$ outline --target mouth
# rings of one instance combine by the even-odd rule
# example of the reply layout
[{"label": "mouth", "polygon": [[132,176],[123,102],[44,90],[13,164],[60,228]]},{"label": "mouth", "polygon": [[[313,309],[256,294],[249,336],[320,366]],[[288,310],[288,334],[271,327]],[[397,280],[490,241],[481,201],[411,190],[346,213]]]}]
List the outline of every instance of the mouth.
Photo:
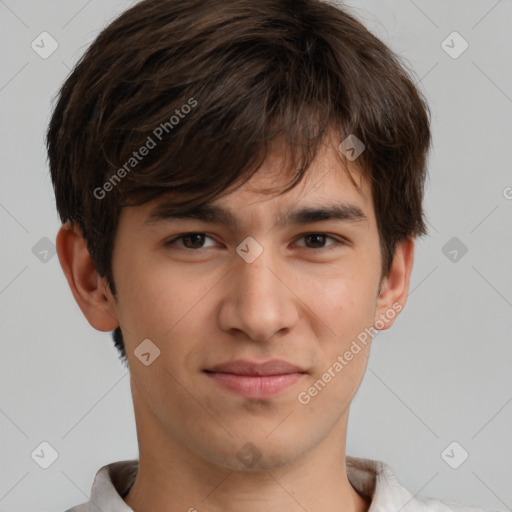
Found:
[{"label": "mouth", "polygon": [[205,374],[217,384],[227,390],[247,398],[260,399],[274,396],[301,380],[307,372],[302,369],[283,360],[273,359],[262,363],[240,360],[220,364],[208,369],[204,370]]}]

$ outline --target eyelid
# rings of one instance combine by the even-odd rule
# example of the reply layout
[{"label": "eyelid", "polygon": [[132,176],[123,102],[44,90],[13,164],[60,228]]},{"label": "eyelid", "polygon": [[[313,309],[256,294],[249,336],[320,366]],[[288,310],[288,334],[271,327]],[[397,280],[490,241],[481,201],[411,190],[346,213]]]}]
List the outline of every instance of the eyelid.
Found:
[{"label": "eyelid", "polygon": [[[205,232],[197,231],[193,231],[191,232],[185,232],[174,236],[164,242],[164,245],[174,245],[176,241],[184,238],[191,235],[204,235],[205,238],[209,238],[215,241],[213,237],[209,235]],[[181,247],[185,250],[192,251],[198,251],[201,249],[190,249],[183,246]]]},{"label": "eyelid", "polygon": [[[320,235],[329,238],[335,242],[324,247],[316,248],[311,248],[303,246],[298,246],[310,251],[314,251],[318,252],[323,251],[327,251],[339,245],[351,245],[350,241],[340,235],[335,235],[320,231],[312,231],[300,234],[295,240],[300,240],[311,235]],[[186,232],[176,235],[165,241],[164,245],[174,245],[176,241],[190,235],[204,235],[205,238],[209,238],[214,241],[216,241],[214,237],[205,232],[197,231],[190,232]],[[183,246],[179,246],[186,251],[197,252],[203,249],[211,248],[213,246],[196,249],[191,249]]]},{"label": "eyelid", "polygon": [[[297,239],[298,240],[304,239],[306,237],[313,235],[319,235],[324,237],[328,239],[334,240],[335,243],[332,243],[324,247],[316,249],[318,251],[324,250],[324,251],[337,245],[347,245],[350,243],[344,237],[337,235],[332,235],[325,232],[318,231],[316,232],[309,232],[301,234]],[[304,246],[300,246],[306,249],[315,250],[314,248],[309,248]]]}]

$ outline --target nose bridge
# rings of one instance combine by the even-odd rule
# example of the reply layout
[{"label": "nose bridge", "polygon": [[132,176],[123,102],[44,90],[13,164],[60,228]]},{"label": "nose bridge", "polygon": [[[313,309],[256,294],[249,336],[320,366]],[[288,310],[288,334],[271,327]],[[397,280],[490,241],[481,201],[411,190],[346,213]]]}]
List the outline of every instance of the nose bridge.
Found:
[{"label": "nose bridge", "polygon": [[236,329],[244,332],[254,340],[265,340],[284,328],[290,328],[297,316],[292,298],[292,294],[277,276],[279,266],[271,248],[267,249],[255,244],[255,240],[246,240],[238,247],[232,275],[233,284],[230,288],[229,295],[225,297],[221,316],[222,328],[227,329]]},{"label": "nose bridge", "polygon": [[236,271],[237,277],[242,287],[243,295],[254,296],[256,298],[261,294],[265,295],[270,294],[274,296],[274,293],[277,283],[276,277],[270,269],[273,267],[273,256],[270,250],[265,250],[252,261],[243,260],[238,262]]},{"label": "nose bridge", "polygon": [[[247,253],[242,253],[241,260],[237,262],[235,272],[237,280],[239,284],[237,291],[239,301],[250,302],[253,307],[257,306],[262,311],[265,309],[270,309],[270,303],[279,300],[281,292],[278,288],[282,285],[270,269],[275,266],[275,263],[271,248],[253,247],[258,242],[249,241],[241,244],[237,250],[239,253],[245,250],[249,249]],[[256,303],[261,300],[260,304]],[[249,256],[247,259],[245,255]]]}]

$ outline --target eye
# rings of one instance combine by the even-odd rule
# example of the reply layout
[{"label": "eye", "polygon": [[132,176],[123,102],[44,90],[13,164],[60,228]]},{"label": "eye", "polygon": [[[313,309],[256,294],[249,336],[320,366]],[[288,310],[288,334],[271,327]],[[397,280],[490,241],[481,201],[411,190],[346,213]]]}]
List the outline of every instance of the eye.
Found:
[{"label": "eye", "polygon": [[[166,246],[176,246],[176,245],[188,250],[197,250],[215,246],[215,241],[210,237],[204,233],[200,232],[192,232],[188,233],[183,233],[172,238],[165,243]],[[344,240],[330,236],[324,233],[308,233],[301,236],[298,240],[307,240],[305,245],[297,244],[298,247],[304,247],[308,249],[329,250],[335,246],[340,245],[347,245]],[[204,246],[206,238],[213,242],[209,245]],[[331,243],[327,243],[330,239]]]},{"label": "eye", "polygon": [[[204,233],[196,232],[190,233],[184,233],[175,237],[165,243],[166,246],[171,245],[178,245],[190,250],[200,249],[204,248],[203,246],[205,239],[214,240],[208,236]],[[180,239],[183,243],[177,243]],[[215,245],[215,243],[212,245],[211,246]]]},{"label": "eye", "polygon": [[[343,240],[335,238],[324,233],[310,233],[308,234],[302,235],[301,239],[307,240],[311,241],[311,246],[305,245],[306,248],[315,249],[325,249],[330,247],[334,245],[343,245],[347,244]],[[328,244],[326,247],[325,242],[330,239],[334,243]],[[300,245],[298,246],[305,247]]]}]

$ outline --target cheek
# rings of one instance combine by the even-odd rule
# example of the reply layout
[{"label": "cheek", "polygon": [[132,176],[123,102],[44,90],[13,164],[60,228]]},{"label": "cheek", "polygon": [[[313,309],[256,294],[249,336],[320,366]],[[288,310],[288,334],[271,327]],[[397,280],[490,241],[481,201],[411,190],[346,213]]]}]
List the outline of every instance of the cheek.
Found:
[{"label": "cheek", "polygon": [[311,286],[310,302],[314,304],[312,308],[321,321],[316,323],[321,331],[316,333],[321,352],[321,362],[298,398],[300,404],[307,404],[305,411],[313,421],[329,421],[347,407],[360,385],[365,372],[374,333],[372,329],[376,306],[376,291],[380,274],[371,272],[370,267],[362,266],[360,270],[351,267],[352,273],[329,279],[329,286],[321,288],[322,282]]},{"label": "cheek", "polygon": [[201,338],[195,334],[201,329],[205,330],[203,309],[209,292],[216,286],[222,285],[218,273],[208,272],[198,275],[191,272],[183,272],[164,263],[141,266],[135,261],[128,264],[131,269],[130,276],[125,276],[119,288],[121,325],[126,329],[128,338],[127,343],[136,343],[145,338],[151,339],[163,350],[171,343],[174,351],[181,351],[177,340],[186,340],[188,348]]},{"label": "cheek", "polygon": [[319,339],[338,339],[338,345],[346,342],[348,338],[355,336],[366,327],[373,325],[374,316],[376,307],[378,284],[380,275],[379,261],[371,261],[363,256],[354,255],[354,259],[346,264],[327,267],[320,272],[310,275],[302,283],[302,290],[304,301],[324,325],[324,329],[317,333]]}]

